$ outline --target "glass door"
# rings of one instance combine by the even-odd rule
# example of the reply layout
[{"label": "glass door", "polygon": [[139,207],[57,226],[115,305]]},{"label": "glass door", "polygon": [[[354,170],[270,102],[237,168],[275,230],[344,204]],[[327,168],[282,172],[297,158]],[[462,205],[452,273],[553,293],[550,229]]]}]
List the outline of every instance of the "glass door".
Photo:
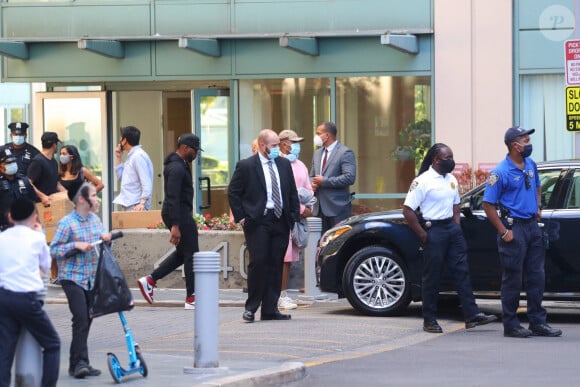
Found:
[{"label": "glass door", "polygon": [[194,168],[194,181],[197,188],[196,201],[197,207],[195,212],[217,216],[230,212],[227,197],[227,188],[230,178],[230,163],[232,159],[229,151],[231,138],[230,133],[230,96],[229,89],[194,89],[192,93],[192,121],[194,125],[193,132],[200,138],[203,151],[197,159],[196,168]]},{"label": "glass door", "polygon": [[[40,138],[43,132],[48,131],[56,132],[63,143],[58,145],[73,145],[77,147],[84,167],[86,167],[106,185],[109,183],[107,153],[106,116],[106,92],[57,92],[53,93],[42,92],[34,94],[36,104],[34,122],[34,144],[40,148]],[[103,224],[109,224],[109,189],[102,190],[102,200],[100,210],[102,217]]]}]

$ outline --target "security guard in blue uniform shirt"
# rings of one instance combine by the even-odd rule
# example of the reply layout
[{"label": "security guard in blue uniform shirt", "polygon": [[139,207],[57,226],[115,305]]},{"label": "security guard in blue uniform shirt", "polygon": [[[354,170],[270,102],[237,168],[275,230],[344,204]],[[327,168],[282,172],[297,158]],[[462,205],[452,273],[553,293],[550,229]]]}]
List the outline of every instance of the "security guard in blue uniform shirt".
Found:
[{"label": "security guard in blue uniform shirt", "polygon": [[35,147],[27,142],[26,143],[28,124],[23,122],[11,122],[8,126],[11,132],[11,136],[12,142],[7,143],[0,148],[0,149],[8,149],[15,158],[18,166],[18,174],[27,175],[28,168],[32,159],[41,152]]},{"label": "security guard in blue uniform shirt", "polygon": [[[489,175],[483,199],[483,207],[489,220],[498,232],[497,241],[500,260],[503,270],[501,289],[502,315],[505,337],[525,338],[532,335],[553,337],[562,335],[562,330],[551,328],[546,322],[546,310],[541,306],[545,284],[545,274],[544,270],[545,252],[542,232],[538,224],[541,214],[541,188],[536,163],[530,158],[532,147],[529,135],[534,133],[535,129],[527,130],[518,126],[509,128],[504,135],[504,140],[509,152]],[[529,330],[521,326],[517,314],[522,283],[525,276]],[[496,210],[500,210],[501,218]]]},{"label": "security guard in blue uniform shirt", "polygon": [[8,214],[11,205],[16,198],[21,197],[25,197],[34,201],[39,201],[30,182],[26,176],[18,173],[17,160],[8,148],[0,149],[0,231],[2,231],[10,226],[8,219]]},{"label": "security guard in blue uniform shirt", "polygon": [[[420,168],[419,175],[412,183],[404,203],[403,214],[410,228],[417,234],[424,246],[424,255],[422,285],[422,309],[424,321],[423,330],[430,333],[442,333],[442,329],[436,320],[437,300],[441,275],[445,261],[452,276],[460,299],[467,329],[486,324],[496,320],[497,316],[481,313],[476,303],[472,290],[467,259],[467,245],[460,226],[459,199],[457,180],[451,173],[455,166],[451,149],[446,144],[438,143],[429,148]],[[416,214],[420,207],[421,217]]]}]

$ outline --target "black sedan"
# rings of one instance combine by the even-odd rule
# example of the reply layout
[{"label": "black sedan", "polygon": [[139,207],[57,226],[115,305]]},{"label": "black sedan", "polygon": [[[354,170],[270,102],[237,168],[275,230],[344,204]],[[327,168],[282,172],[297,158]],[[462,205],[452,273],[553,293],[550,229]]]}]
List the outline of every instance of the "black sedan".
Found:
[{"label": "black sedan", "polygon": [[[321,237],[317,261],[321,291],[337,293],[341,297],[346,297],[354,308],[366,315],[387,316],[399,314],[413,301],[419,301],[421,296],[422,250],[420,240],[406,224],[401,210],[371,213],[351,217],[327,232]],[[555,162],[538,163],[542,197],[542,219],[546,248],[546,276],[545,299],[580,300],[580,159]],[[480,185],[464,195],[461,200],[461,224],[468,246],[468,257],[473,289],[477,297],[499,297],[501,270],[496,242],[497,233],[488,220],[482,208],[482,202],[485,185]],[[451,279],[444,275],[440,289],[441,293],[454,292]]]}]

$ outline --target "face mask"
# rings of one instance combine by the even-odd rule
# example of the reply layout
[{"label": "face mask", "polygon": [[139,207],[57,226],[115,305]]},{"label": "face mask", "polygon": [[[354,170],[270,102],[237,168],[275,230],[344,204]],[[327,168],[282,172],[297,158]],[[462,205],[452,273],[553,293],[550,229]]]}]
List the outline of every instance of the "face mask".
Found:
[{"label": "face mask", "polygon": [[190,163],[194,161],[197,155],[197,154],[194,155],[190,152],[187,157],[188,164],[189,163]]},{"label": "face mask", "polygon": [[5,173],[8,175],[14,175],[16,174],[18,170],[18,166],[17,163],[13,162],[5,165]]},{"label": "face mask", "polygon": [[440,166],[441,172],[443,172],[445,174],[452,172],[455,167],[455,163],[453,159],[449,159],[445,160],[440,160]]},{"label": "face mask", "polygon": [[301,149],[300,143],[292,143],[291,146],[290,154],[295,155],[297,159],[298,155],[299,156]]},{"label": "face mask", "polygon": [[19,146],[24,144],[25,138],[25,136],[13,136],[12,139],[14,144]]},{"label": "face mask", "polygon": [[532,144],[528,144],[530,145],[525,145],[523,151],[519,154],[524,158],[528,157],[532,154],[533,148]]},{"label": "face mask", "polygon": [[275,147],[270,149],[268,154],[269,158],[269,159],[273,160],[278,157],[280,156],[280,149],[279,147]]},{"label": "face mask", "polygon": [[69,155],[63,155],[61,154],[59,158],[61,164],[68,164],[71,160],[71,156]]},{"label": "face mask", "polygon": [[297,157],[297,156],[291,153],[285,156],[287,160],[288,159],[291,163],[295,161],[296,161]]},{"label": "face mask", "polygon": [[323,145],[323,141],[319,135],[315,135],[313,141],[315,146],[318,147],[322,147]]}]

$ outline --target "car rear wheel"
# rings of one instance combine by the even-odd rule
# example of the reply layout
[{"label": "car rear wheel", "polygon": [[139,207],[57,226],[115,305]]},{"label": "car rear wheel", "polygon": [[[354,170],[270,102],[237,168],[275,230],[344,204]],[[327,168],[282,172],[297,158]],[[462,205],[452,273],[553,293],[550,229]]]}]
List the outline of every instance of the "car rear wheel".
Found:
[{"label": "car rear wheel", "polygon": [[363,314],[374,316],[390,316],[398,314],[405,310],[411,301],[409,277],[405,266],[400,258],[392,251],[384,247],[375,245],[366,247],[355,253],[344,268],[342,283],[344,294],[352,306]]}]

